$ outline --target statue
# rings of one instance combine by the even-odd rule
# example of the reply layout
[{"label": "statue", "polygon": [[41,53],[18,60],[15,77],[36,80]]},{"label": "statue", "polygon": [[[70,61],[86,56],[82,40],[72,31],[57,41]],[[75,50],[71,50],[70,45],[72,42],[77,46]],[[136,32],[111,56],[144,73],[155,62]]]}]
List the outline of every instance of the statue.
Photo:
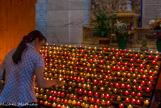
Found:
[{"label": "statue", "polygon": [[132,0],[121,0],[121,2],[119,6],[119,11],[132,11],[132,7],[131,6]]},{"label": "statue", "polygon": [[148,51],[147,42],[147,41],[146,37],[143,37],[142,40],[142,46],[140,48],[141,51]]}]

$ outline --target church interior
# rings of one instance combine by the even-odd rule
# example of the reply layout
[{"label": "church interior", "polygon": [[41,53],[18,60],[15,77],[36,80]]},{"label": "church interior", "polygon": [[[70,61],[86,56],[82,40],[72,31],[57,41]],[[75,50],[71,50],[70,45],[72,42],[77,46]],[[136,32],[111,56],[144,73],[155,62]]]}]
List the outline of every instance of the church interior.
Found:
[{"label": "church interior", "polygon": [[0,63],[1,63],[9,51],[17,47],[22,38],[28,33],[33,30],[38,30],[47,38],[47,42],[42,47],[39,53],[43,56],[45,65],[44,75],[47,80],[54,78],[59,78],[65,85],[61,87],[55,86],[48,88],[43,88],[35,87],[35,94],[37,101],[41,108],[161,108],[161,66],[160,62],[161,58],[161,1],[159,0],[0,0]]}]

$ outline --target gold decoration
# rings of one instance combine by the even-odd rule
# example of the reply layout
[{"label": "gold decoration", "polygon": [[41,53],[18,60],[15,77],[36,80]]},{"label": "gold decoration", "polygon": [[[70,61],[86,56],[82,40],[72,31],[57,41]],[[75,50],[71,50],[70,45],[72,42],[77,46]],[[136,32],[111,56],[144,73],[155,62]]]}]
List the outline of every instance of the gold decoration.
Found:
[{"label": "gold decoration", "polygon": [[40,93],[44,93],[44,89],[42,87],[40,90]]},{"label": "gold decoration", "polygon": [[93,90],[97,91],[95,90],[97,90],[97,86],[95,86],[97,85],[93,86]]},{"label": "gold decoration", "polygon": [[73,100],[72,103],[72,105],[75,105],[76,104],[76,100]]},{"label": "gold decoration", "polygon": [[117,101],[121,101],[121,96],[117,96]]},{"label": "gold decoration", "polygon": [[83,98],[84,101],[87,101],[88,99],[87,95],[86,97],[85,95]]},{"label": "gold decoration", "polygon": [[39,94],[37,93],[35,94],[36,98],[39,98]]},{"label": "gold decoration", "polygon": [[149,104],[149,100],[145,100],[144,103],[144,105],[148,106]]},{"label": "gold decoration", "polygon": [[104,91],[106,89],[104,87],[100,87],[100,91]]},{"label": "gold decoration", "polygon": [[53,102],[52,106],[54,108],[58,105],[54,102],[54,103]]},{"label": "gold decoration", "polygon": [[112,92],[117,93],[117,89],[116,88],[112,90],[114,91]]},{"label": "gold decoration", "polygon": [[45,100],[49,97],[46,95],[44,95],[43,98]]},{"label": "gold decoration", "polygon": [[127,79],[127,82],[130,83],[131,81],[131,79]]},{"label": "gold decoration", "polygon": [[105,105],[105,100],[102,100],[101,103],[103,105]]},{"label": "gold decoration", "polygon": [[44,103],[45,107],[48,103],[48,101],[45,101]]}]

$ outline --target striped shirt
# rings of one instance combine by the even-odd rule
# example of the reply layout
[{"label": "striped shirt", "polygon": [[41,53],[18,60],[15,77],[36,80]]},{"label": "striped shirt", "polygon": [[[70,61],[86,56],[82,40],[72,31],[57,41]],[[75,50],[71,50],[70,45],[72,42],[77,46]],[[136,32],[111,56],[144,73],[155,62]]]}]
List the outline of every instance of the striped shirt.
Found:
[{"label": "striped shirt", "polygon": [[12,61],[12,56],[16,49],[13,50],[8,53],[5,58],[5,71],[6,69],[5,78],[5,85],[0,95],[0,103],[10,103],[13,105],[19,106],[23,106],[23,104],[34,102],[36,102],[36,100],[34,88],[34,69],[37,67],[45,67],[43,58],[36,50],[31,44],[27,44],[27,47],[22,54],[21,59],[21,60],[18,64],[14,64],[13,59]]}]

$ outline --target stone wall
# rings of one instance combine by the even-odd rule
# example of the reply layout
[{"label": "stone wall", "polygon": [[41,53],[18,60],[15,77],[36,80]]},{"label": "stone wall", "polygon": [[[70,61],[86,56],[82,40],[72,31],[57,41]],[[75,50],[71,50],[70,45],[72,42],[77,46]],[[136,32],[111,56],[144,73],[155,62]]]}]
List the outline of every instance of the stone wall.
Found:
[{"label": "stone wall", "polygon": [[[83,27],[85,24],[89,24],[92,16],[93,14],[94,8],[102,10],[107,12],[107,14],[111,14],[117,12],[119,9],[119,5],[126,5],[124,4],[120,4],[122,3],[121,1],[123,0],[37,0],[36,9],[36,29],[40,30],[46,36],[48,40],[48,43],[65,44],[81,44],[83,36]],[[133,0],[132,3],[132,9],[137,12],[140,12],[140,0]]]},{"label": "stone wall", "polygon": [[161,18],[161,0],[143,0],[143,10],[142,23],[142,27],[145,28],[149,28],[150,26],[149,25],[149,21],[153,19],[157,19]]},{"label": "stone wall", "polygon": [[83,24],[88,22],[87,19],[89,18],[85,18],[84,15],[84,14],[88,14],[88,8],[84,6],[84,2],[89,0],[47,0],[47,38],[49,43],[64,44],[81,44],[83,35]]},{"label": "stone wall", "polygon": [[36,7],[36,29],[41,31],[46,37],[47,33],[46,35],[47,27],[47,0],[37,0]]}]

